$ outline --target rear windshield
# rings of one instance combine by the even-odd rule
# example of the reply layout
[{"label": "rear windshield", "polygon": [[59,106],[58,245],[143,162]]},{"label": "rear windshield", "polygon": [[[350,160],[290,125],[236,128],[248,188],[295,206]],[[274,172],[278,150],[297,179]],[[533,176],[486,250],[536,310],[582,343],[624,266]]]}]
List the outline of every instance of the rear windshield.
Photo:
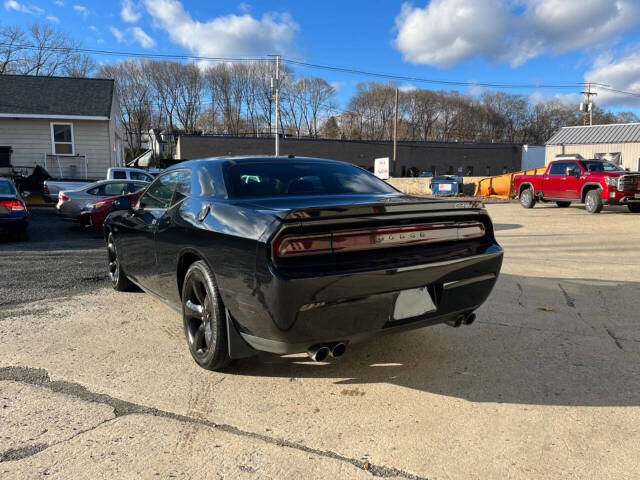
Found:
[{"label": "rear windshield", "polygon": [[15,195],[15,191],[13,185],[9,182],[0,180],[0,194],[11,195]]},{"label": "rear windshield", "polygon": [[230,195],[234,197],[311,195],[359,194],[380,194],[397,193],[397,191],[381,180],[361,169],[353,166],[316,162],[298,162],[292,161],[275,163],[243,163],[227,166],[225,173],[227,184],[230,188]]},{"label": "rear windshield", "polygon": [[613,172],[622,171],[622,169],[616,165],[610,162],[606,161],[581,161],[582,166],[584,167],[586,171],[591,172]]}]

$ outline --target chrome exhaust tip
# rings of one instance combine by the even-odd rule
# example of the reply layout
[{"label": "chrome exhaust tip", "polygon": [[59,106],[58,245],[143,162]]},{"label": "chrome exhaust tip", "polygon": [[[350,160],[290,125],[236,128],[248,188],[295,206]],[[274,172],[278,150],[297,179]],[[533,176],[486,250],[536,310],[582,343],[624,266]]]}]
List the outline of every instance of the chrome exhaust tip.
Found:
[{"label": "chrome exhaust tip", "polygon": [[330,353],[333,358],[337,358],[343,355],[346,351],[346,344],[341,342],[338,342],[331,345],[330,346]]},{"label": "chrome exhaust tip", "polygon": [[460,327],[465,317],[464,315],[460,315],[455,318],[456,319],[451,319],[446,321],[446,324],[452,327],[456,328]]},{"label": "chrome exhaust tip", "polygon": [[470,313],[468,316],[467,315],[463,321],[464,326],[465,325],[471,325],[476,319],[476,314],[474,313]]},{"label": "chrome exhaust tip", "polygon": [[308,348],[307,354],[311,360],[318,362],[322,362],[326,360],[330,354],[330,351],[328,347],[324,345],[316,345]]}]

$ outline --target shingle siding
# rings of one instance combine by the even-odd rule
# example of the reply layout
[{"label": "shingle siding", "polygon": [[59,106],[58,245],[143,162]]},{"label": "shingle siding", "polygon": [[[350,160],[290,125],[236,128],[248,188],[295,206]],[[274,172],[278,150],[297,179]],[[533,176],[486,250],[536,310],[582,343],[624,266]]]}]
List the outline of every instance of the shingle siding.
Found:
[{"label": "shingle siding", "polygon": [[0,114],[50,115],[73,116],[87,116],[110,117],[114,91],[114,81],[109,79],[53,77],[14,75],[0,75]]}]

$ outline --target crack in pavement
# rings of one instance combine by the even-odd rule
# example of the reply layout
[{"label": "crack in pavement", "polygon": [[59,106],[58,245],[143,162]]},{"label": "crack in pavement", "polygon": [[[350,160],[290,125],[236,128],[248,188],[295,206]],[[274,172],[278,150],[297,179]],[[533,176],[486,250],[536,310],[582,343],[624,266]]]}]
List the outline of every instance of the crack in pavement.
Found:
[{"label": "crack in pavement", "polygon": [[[298,443],[244,430],[227,424],[218,424],[208,420],[191,417],[130,402],[105,394],[93,392],[78,383],[60,380],[52,381],[47,371],[40,368],[8,366],[0,368],[0,381],[10,381],[19,382],[46,388],[52,391],[69,395],[88,402],[105,404],[113,408],[115,417],[104,421],[82,432],[78,432],[75,436],[93,430],[108,421],[112,421],[122,416],[134,414],[151,415],[170,419],[185,423],[202,425],[232,434],[257,440],[280,447],[284,447],[351,464],[357,468],[364,469],[374,476],[386,478],[399,477],[411,480],[427,480],[429,479],[392,467],[376,465],[356,459],[344,456],[329,450],[321,450]],[[32,446],[9,450],[0,454],[0,462],[22,459],[38,453],[54,445],[70,440],[72,437],[53,444],[37,444]]]}]

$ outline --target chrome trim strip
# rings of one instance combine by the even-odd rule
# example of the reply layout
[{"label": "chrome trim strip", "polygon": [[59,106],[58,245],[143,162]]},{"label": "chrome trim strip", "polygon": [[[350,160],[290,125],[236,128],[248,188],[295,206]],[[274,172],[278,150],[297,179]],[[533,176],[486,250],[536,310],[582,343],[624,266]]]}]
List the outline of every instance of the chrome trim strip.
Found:
[{"label": "chrome trim strip", "polygon": [[470,284],[488,280],[497,278],[495,274],[491,273],[492,274],[487,274],[483,275],[462,280],[444,283],[443,286],[444,289],[450,289],[465,286]]}]

